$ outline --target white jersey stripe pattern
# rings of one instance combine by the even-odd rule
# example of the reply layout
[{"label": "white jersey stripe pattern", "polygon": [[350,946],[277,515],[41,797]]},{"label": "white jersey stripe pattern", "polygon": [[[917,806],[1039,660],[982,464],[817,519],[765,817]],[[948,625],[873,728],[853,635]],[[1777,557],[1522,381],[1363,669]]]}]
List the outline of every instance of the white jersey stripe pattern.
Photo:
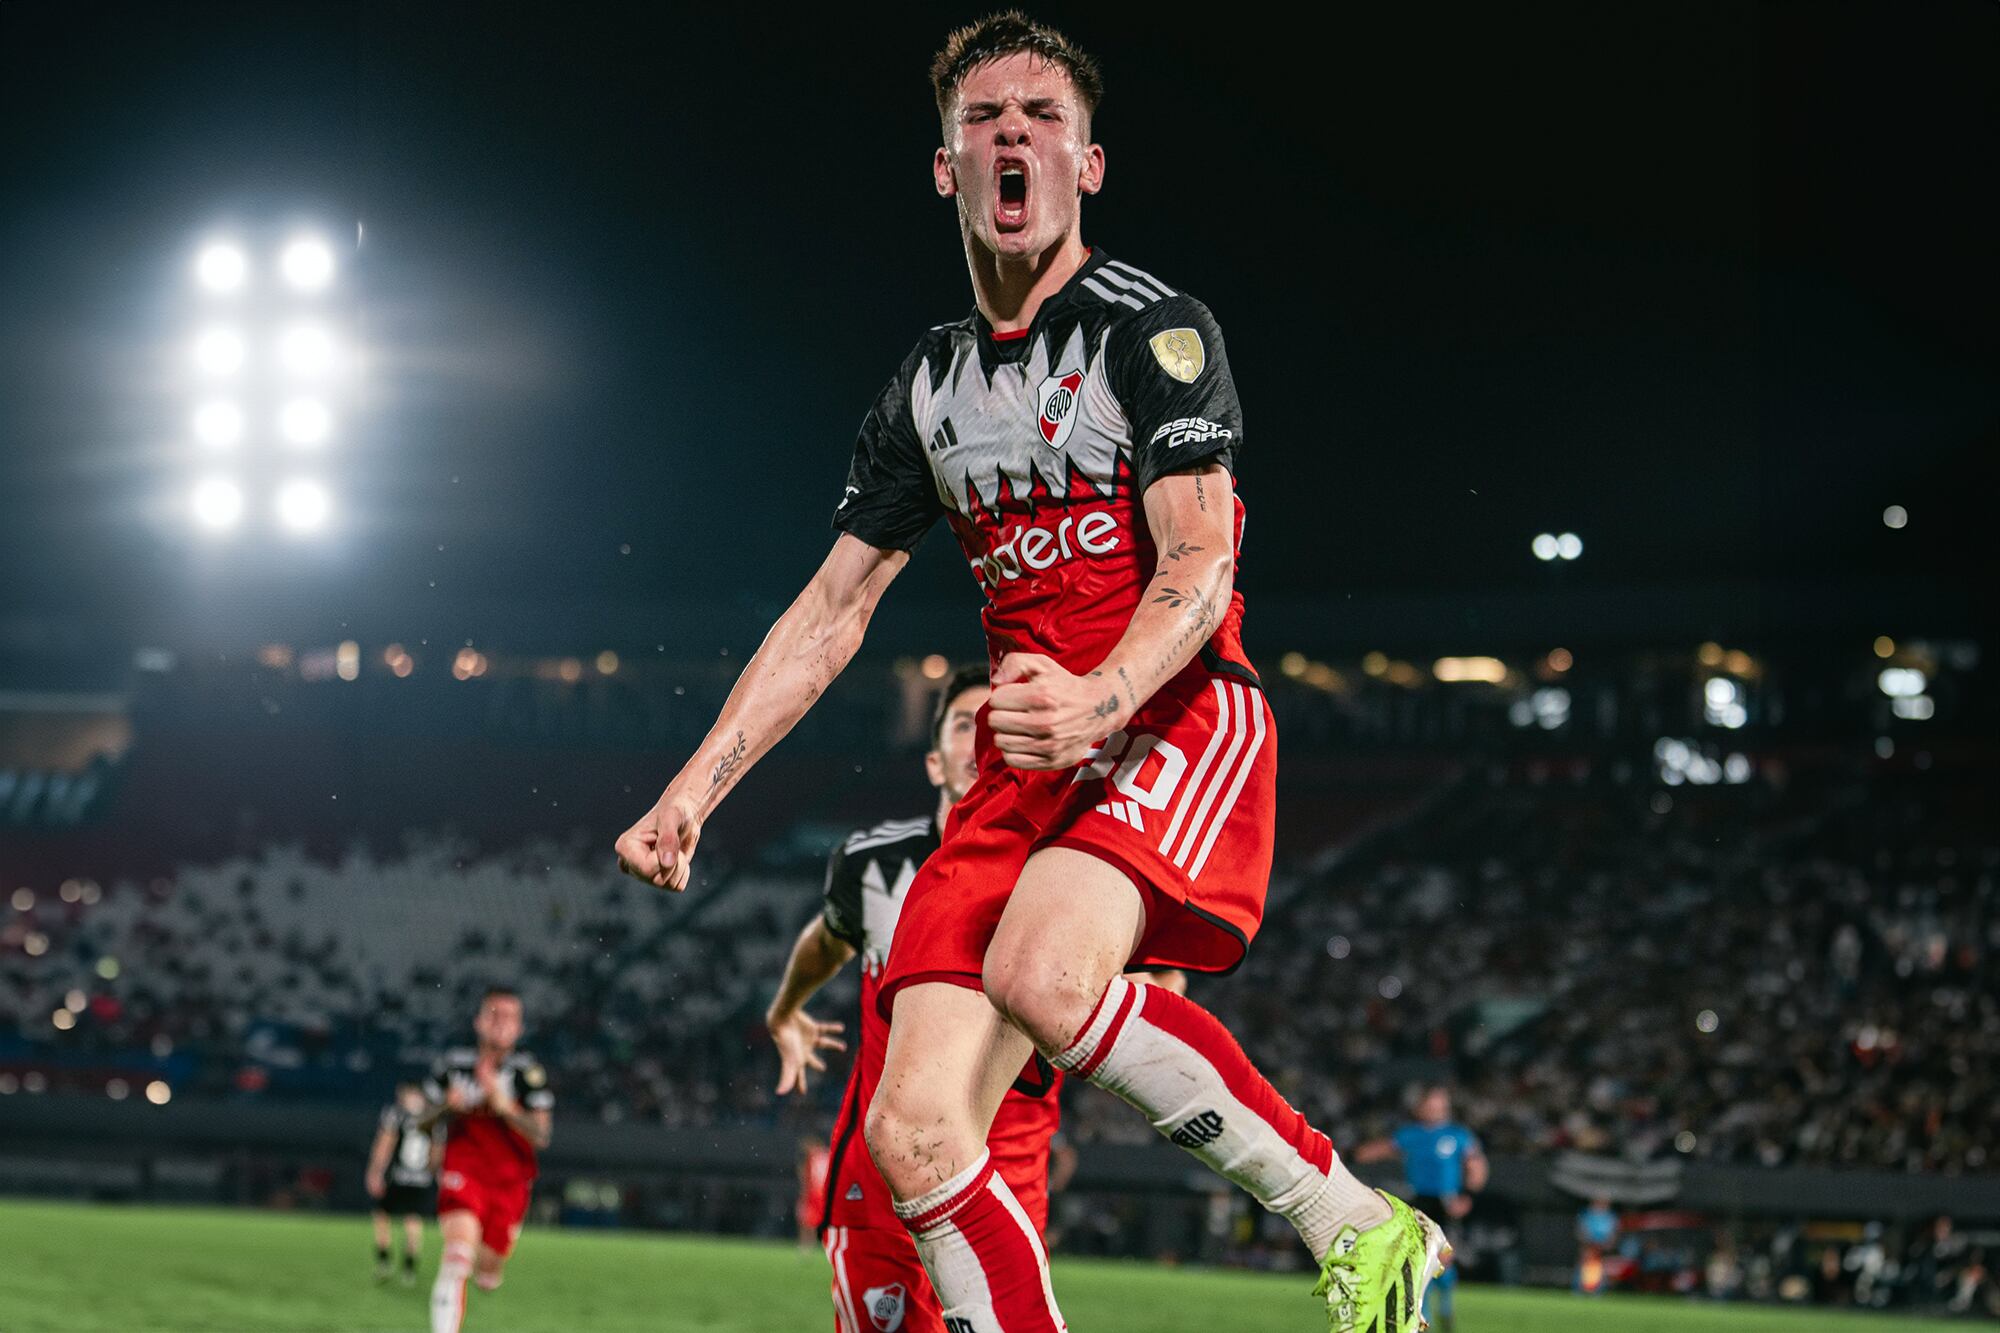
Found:
[{"label": "white jersey stripe pattern", "polygon": [[1184,834],[1172,857],[1176,865],[1185,870],[1197,839],[1222,788],[1226,783],[1242,751],[1246,734],[1244,686],[1232,683],[1227,687],[1232,703],[1228,741],[1222,757],[1199,795]]},{"label": "white jersey stripe pattern", "polygon": [[826,1244],[827,1252],[835,1277],[838,1294],[835,1303],[835,1310],[842,1333],[863,1333],[858,1324],[852,1308],[852,1295],[845,1264],[845,1255],[849,1238],[845,1228],[828,1228]]},{"label": "white jersey stripe pattern", "polygon": [[1228,819],[1249,774],[1260,754],[1267,732],[1267,708],[1260,691],[1255,691],[1256,698],[1248,701],[1254,720],[1254,732],[1243,761],[1237,768],[1233,779],[1201,845],[1199,853],[1188,871],[1190,880],[1198,878],[1207,860],[1221,829]]},{"label": "white jersey stripe pattern", "polygon": [[1161,297],[1169,297],[1176,294],[1175,290],[1148,273],[1116,259],[1107,260],[1105,267],[1106,276],[1112,276],[1108,270],[1116,269],[1145,286],[1156,290]]},{"label": "white jersey stripe pattern", "polygon": [[1163,855],[1167,854],[1172,843],[1181,830],[1191,804],[1196,797],[1223,741],[1230,717],[1228,696],[1223,680],[1216,679],[1211,682],[1218,699],[1218,715],[1217,724],[1209,743],[1188,783],[1182,789],[1182,793],[1169,826],[1158,848]]},{"label": "white jersey stripe pattern", "polygon": [[1096,275],[1137,296],[1149,305],[1161,299],[1158,293],[1145,284],[1135,281],[1115,271],[1108,265]]},{"label": "white jersey stripe pattern", "polygon": [[1081,285],[1107,301],[1125,304],[1135,310],[1144,310],[1149,302],[1143,302],[1130,295],[1120,292],[1116,292],[1104,286],[1094,277],[1084,278]]}]

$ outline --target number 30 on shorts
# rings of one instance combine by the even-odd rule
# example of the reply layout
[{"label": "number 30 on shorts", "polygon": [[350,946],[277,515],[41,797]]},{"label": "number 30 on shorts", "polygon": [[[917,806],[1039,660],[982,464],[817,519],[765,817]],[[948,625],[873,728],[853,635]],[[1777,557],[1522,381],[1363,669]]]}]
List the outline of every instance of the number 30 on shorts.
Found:
[{"label": "number 30 on shorts", "polygon": [[[1190,768],[1186,754],[1177,746],[1157,734],[1130,735],[1122,729],[1109,735],[1102,744],[1086,754],[1086,760],[1072,780],[1072,784],[1108,777],[1114,790],[1153,811],[1166,808]],[[1160,763],[1142,783],[1141,776],[1148,767],[1146,760],[1157,753]]]}]

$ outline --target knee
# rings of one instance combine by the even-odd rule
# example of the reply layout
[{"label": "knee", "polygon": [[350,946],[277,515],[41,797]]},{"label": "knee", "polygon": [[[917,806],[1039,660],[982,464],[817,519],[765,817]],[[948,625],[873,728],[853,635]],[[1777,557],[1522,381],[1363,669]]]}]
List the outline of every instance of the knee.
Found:
[{"label": "knee", "polygon": [[1044,1054],[1053,1055],[1067,1047],[1083,1029],[1108,983],[1056,949],[1022,948],[990,951],[985,962],[983,984],[989,1000],[1007,1021],[1029,1037]]},{"label": "knee", "polygon": [[939,1182],[938,1164],[960,1162],[978,1154],[981,1136],[960,1122],[965,1119],[946,1098],[904,1089],[893,1094],[886,1083],[875,1091],[862,1131],[873,1162],[898,1199],[916,1198]]}]

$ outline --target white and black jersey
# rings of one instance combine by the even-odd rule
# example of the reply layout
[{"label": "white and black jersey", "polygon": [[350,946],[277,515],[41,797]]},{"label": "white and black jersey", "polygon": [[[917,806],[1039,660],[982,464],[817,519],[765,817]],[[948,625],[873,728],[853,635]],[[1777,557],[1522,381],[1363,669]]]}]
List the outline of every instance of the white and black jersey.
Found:
[{"label": "white and black jersey", "polygon": [[[1245,439],[1242,414],[1220,329],[1205,304],[1099,250],[1040,308],[1026,331],[996,334],[981,313],[929,330],[877,398],[860,429],[834,527],[881,549],[913,549],[938,518],[947,520],[988,599],[986,627],[993,660],[1010,651],[1043,652],[1072,670],[1094,666],[1122,634],[1158,561],[1140,503],[1159,477],[1217,461],[1234,473]],[[1235,597],[1209,644],[1210,652],[1247,673],[1238,638],[1241,602]],[[1242,507],[1235,505],[1235,543],[1240,545]]]},{"label": "white and black jersey", "polygon": [[399,1187],[428,1190],[435,1188],[436,1179],[433,1167],[434,1129],[422,1127],[417,1118],[397,1103],[383,1108],[379,1123],[380,1129],[391,1134],[393,1146],[387,1173],[387,1183]]},{"label": "white and black jersey", "polygon": [[[869,985],[878,977],[887,958],[904,897],[919,868],[941,843],[934,819],[925,817],[887,822],[852,834],[831,854],[827,870],[822,915],[829,932],[856,949]],[[864,1013],[872,1006],[864,1001]]]}]

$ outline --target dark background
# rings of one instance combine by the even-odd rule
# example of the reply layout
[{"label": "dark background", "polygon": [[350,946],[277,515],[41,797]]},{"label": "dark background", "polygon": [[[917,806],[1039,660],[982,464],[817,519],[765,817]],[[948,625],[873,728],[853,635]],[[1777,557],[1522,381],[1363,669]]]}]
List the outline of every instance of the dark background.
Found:
[{"label": "dark background", "polygon": [[[925,74],[949,10],[772,16],[753,6],[702,8],[9,4],[0,17],[0,617],[21,642],[249,644],[271,636],[468,636],[525,650],[674,640],[683,649],[753,642],[826,547],[854,424],[918,331],[970,306],[953,216],[927,179],[937,128]],[[1440,646],[1485,650],[1520,609],[1587,622],[1589,606],[1626,607],[1625,635],[1828,629],[1968,629],[1996,484],[1995,267],[1988,199],[2000,13],[1984,2],[1909,5],[1406,7],[1297,20],[1232,9],[1041,7],[1104,61],[1108,190],[1085,208],[1085,238],[1207,300],[1226,331],[1250,427],[1240,484],[1251,515],[1242,584],[1267,633],[1307,645],[1431,623]],[[310,217],[340,241],[341,286],[369,371],[326,471],[339,518],[325,539],[200,541],[174,506],[193,476],[176,356],[192,324],[188,258],[218,223]],[[941,532],[905,576],[880,639],[973,648],[974,588]],[[1527,548],[1537,530],[1580,532],[1584,559],[1546,567]]]}]

